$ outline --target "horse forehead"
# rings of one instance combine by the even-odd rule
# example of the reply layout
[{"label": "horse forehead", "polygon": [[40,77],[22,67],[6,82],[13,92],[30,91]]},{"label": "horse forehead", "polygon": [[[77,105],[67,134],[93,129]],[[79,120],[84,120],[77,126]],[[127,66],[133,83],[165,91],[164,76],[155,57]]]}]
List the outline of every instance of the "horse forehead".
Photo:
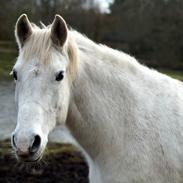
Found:
[{"label": "horse forehead", "polygon": [[48,62],[52,56],[52,55],[54,52],[53,46],[49,35],[48,32],[44,32],[38,31],[39,32],[34,32],[33,34],[27,42],[24,47],[22,51],[22,55],[24,62],[28,61],[34,58],[34,59],[37,58],[37,61],[40,62],[44,63],[44,64],[48,63]]},{"label": "horse forehead", "polygon": [[38,76],[40,73],[40,66],[36,64],[36,66],[31,70],[29,71],[35,74],[35,76]]},{"label": "horse forehead", "polygon": [[[45,52],[45,55],[40,53],[41,54],[37,53],[34,54],[34,52],[32,53],[27,54],[27,50],[23,50],[18,59],[16,65],[18,66],[16,67],[24,68],[29,71],[35,72],[39,72],[41,70],[46,70],[48,68],[54,67],[55,64],[53,61],[53,58],[57,58],[51,53],[47,54]],[[56,62],[55,60],[57,59],[54,59],[55,62]]]}]

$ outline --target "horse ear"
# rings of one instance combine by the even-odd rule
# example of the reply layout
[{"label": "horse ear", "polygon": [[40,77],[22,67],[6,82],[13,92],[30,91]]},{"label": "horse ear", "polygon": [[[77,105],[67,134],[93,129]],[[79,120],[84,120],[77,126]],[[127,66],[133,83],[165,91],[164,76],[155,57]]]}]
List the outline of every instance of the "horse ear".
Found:
[{"label": "horse ear", "polygon": [[54,20],[52,24],[51,31],[51,38],[54,44],[58,46],[61,46],[62,47],[66,41],[67,37],[68,31],[66,23],[62,17],[60,15],[56,15]]},{"label": "horse ear", "polygon": [[18,44],[20,48],[23,47],[24,44],[27,39],[32,33],[32,27],[30,21],[29,22],[28,18],[26,14],[22,14],[18,19],[15,27],[15,36]]}]

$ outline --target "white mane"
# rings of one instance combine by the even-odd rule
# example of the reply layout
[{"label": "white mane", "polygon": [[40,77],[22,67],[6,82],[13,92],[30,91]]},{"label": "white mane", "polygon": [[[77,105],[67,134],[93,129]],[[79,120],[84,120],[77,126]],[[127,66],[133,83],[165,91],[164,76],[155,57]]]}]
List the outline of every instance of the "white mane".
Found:
[{"label": "white mane", "polygon": [[69,31],[74,38],[80,51],[84,54],[89,55],[87,56],[92,57],[91,60],[92,63],[92,59],[95,58],[95,60],[100,60],[104,62],[106,62],[106,64],[110,64],[112,65],[114,69],[121,70],[126,70],[126,69],[130,70],[135,73],[138,72],[143,75],[144,74],[151,75],[154,79],[158,77],[164,78],[172,80],[172,79],[176,82],[180,82],[177,80],[175,80],[172,78],[164,74],[160,73],[153,69],[151,69],[141,64],[132,56],[121,51],[113,49],[107,46],[102,44],[98,44],[94,42],[84,35],[74,30]]}]

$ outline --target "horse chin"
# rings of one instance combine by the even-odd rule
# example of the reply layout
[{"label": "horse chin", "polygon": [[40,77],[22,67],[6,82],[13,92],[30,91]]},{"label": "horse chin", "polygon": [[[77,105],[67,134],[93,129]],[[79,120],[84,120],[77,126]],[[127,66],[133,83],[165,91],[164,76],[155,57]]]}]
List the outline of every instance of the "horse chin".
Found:
[{"label": "horse chin", "polygon": [[37,156],[39,155],[35,156],[37,155],[33,156],[32,156],[24,158],[25,157],[20,157],[16,155],[16,157],[19,162],[28,163],[35,163],[39,162],[42,158],[43,155],[41,154],[42,155]]},{"label": "horse chin", "polygon": [[37,154],[31,155],[31,154],[28,156],[20,156],[16,154],[16,157],[19,162],[28,163],[35,163],[39,162],[42,158],[44,153],[44,148],[42,151],[35,153]]}]

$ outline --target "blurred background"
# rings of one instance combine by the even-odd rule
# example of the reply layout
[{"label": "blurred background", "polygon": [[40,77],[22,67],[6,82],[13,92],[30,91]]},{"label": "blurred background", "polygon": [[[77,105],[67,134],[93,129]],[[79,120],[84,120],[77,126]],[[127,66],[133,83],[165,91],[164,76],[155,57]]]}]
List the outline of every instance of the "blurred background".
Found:
[{"label": "blurred background", "polygon": [[37,23],[41,20],[43,23],[48,24],[52,23],[55,14],[57,13],[63,16],[67,23],[73,28],[85,34],[94,41],[106,44],[110,46],[124,51],[136,57],[142,63],[158,69],[179,71],[183,70],[183,1],[181,0],[30,0],[1,0],[0,23],[1,23],[0,30],[0,76],[5,75],[10,69],[17,53],[14,36],[14,26],[18,17],[23,13],[27,13],[31,21]]},{"label": "blurred background", "polygon": [[[23,13],[26,13],[32,22],[39,24],[40,20],[46,25],[52,23],[55,14],[59,14],[64,17],[69,27],[73,28],[86,35],[96,42],[105,44],[113,48],[121,50],[137,58],[141,63],[158,70],[175,78],[183,81],[183,0],[30,0],[1,0],[0,5],[1,9],[0,14],[0,102],[0,158],[1,163],[0,176],[0,182],[35,182],[39,182],[40,178],[42,182],[87,182],[88,169],[81,156],[75,148],[68,145],[64,146],[56,145],[51,144],[47,154],[49,156],[51,152],[53,158],[47,160],[52,164],[45,166],[49,169],[39,169],[33,168],[27,173],[23,167],[24,173],[17,177],[21,171],[16,168],[9,170],[10,167],[14,161],[7,151],[9,148],[9,137],[11,132],[15,125],[16,119],[16,112],[13,99],[14,91],[14,85],[12,79],[9,74],[18,54],[18,51],[14,36],[14,27],[18,17]],[[58,181],[56,178],[52,179],[47,178],[43,181],[43,177],[53,177],[51,171],[63,173],[55,173],[54,177],[58,177]],[[58,140],[58,133],[53,137]],[[62,163],[54,166],[58,161]],[[16,167],[20,167],[18,164]]]}]

